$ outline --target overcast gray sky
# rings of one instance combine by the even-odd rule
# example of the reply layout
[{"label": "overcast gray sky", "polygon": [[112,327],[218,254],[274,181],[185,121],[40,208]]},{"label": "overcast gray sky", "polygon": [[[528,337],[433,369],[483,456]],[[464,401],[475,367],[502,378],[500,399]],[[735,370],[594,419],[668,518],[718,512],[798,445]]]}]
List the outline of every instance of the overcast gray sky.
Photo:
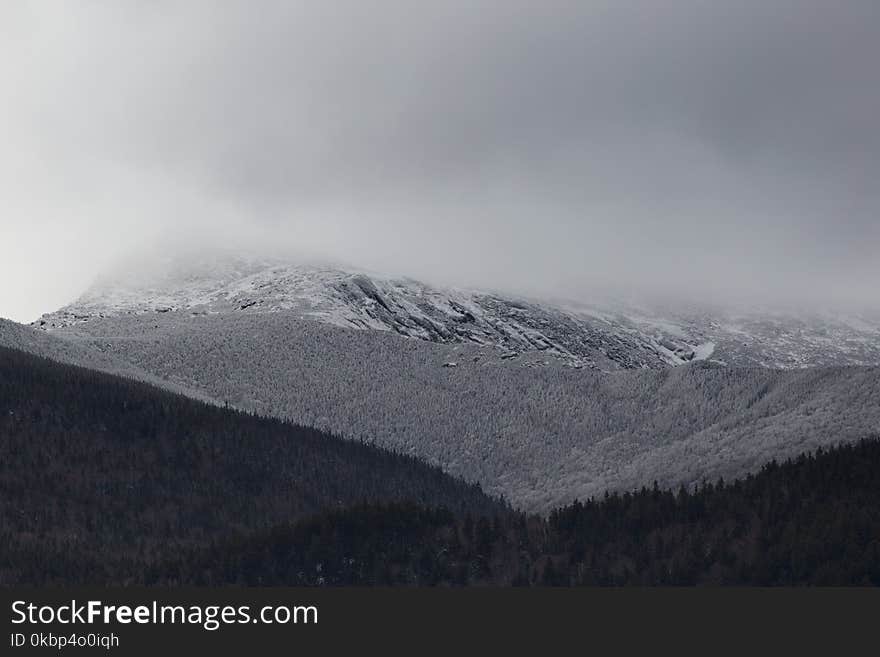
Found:
[{"label": "overcast gray sky", "polygon": [[574,296],[612,283],[719,297],[798,297],[879,304],[880,268],[880,4],[875,0],[633,0],[568,2],[503,0],[263,2],[5,2],[0,11],[0,315],[28,321],[75,298],[99,272],[135,248],[158,242],[284,244],[362,266],[444,282]]}]

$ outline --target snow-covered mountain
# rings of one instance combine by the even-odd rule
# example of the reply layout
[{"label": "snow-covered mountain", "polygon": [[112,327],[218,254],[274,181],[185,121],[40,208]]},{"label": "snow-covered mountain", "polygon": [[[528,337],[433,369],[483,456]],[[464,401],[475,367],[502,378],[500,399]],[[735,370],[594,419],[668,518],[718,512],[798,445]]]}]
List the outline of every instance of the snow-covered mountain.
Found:
[{"label": "snow-covered mountain", "polygon": [[0,323],[0,343],[144,380],[221,404],[320,428],[410,454],[504,496],[520,508],[543,512],[573,500],[658,482],[667,487],[744,474],[773,458],[786,458],[816,447],[877,434],[880,367],[808,367],[812,366],[880,364],[880,333],[876,320],[830,315],[692,308],[612,302],[583,305],[534,301],[492,292],[440,288],[415,281],[332,267],[273,259],[208,257],[105,278],[72,304],[35,322],[46,332]]},{"label": "snow-covered mountain", "polygon": [[441,344],[402,337],[389,331],[356,330],[299,318],[294,312],[280,311],[261,314],[244,312],[194,316],[176,312],[97,319],[50,333],[19,326],[47,354],[94,355],[95,364],[124,365],[120,373],[141,372],[175,391],[195,391],[204,398],[248,412],[285,419],[408,454],[483,486],[486,492],[503,495],[520,509],[541,512],[609,490],[629,490],[658,481],[664,488],[744,475],[772,459],[788,458],[817,447],[853,441],[880,433],[880,367],[831,367],[797,369],[733,368],[702,361],[663,369],[633,369],[607,373],[572,368],[539,352],[505,360],[497,349],[470,344]]},{"label": "snow-covered mountain", "polygon": [[102,317],[172,313],[194,315],[225,313],[261,313],[283,311],[344,327],[387,331],[436,343],[469,343],[497,347],[505,357],[538,352],[569,365],[605,371],[640,368],[660,369],[697,360],[710,360],[729,366],[762,366],[782,369],[826,365],[880,365],[880,319],[874,317],[731,310],[607,302],[591,305],[537,301],[499,293],[437,287],[406,278],[393,278],[339,267],[294,263],[277,258],[233,257],[210,254],[200,258],[176,259],[104,278],[73,303],[36,321],[35,325],[47,330],[61,329]]}]

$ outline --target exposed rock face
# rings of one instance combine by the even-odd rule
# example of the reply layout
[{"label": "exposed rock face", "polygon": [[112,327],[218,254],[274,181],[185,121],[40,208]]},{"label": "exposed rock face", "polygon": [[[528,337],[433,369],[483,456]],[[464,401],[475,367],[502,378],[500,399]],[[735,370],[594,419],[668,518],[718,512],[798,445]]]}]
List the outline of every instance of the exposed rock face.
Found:
[{"label": "exposed rock face", "polygon": [[473,343],[498,347],[508,358],[524,352],[540,352],[576,367],[608,371],[639,368],[660,369],[698,360],[711,360],[731,366],[756,366],[794,368],[821,365],[880,365],[880,318],[800,315],[764,311],[734,312],[717,309],[649,309],[618,304],[584,307],[564,306],[493,293],[438,288],[406,278],[389,278],[335,268],[252,258],[208,258],[197,262],[174,262],[156,273],[117,277],[96,285],[73,304],[43,316],[35,325],[51,331],[103,317],[173,312],[195,314],[292,311],[300,316],[351,328],[391,331],[405,336],[438,343]]}]

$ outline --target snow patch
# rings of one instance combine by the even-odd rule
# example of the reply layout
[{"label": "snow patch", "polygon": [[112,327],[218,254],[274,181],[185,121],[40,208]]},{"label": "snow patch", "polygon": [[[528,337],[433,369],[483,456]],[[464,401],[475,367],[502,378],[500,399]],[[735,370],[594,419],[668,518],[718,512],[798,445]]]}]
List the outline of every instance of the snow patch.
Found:
[{"label": "snow patch", "polygon": [[693,360],[698,361],[707,360],[714,353],[716,344],[710,341],[696,346],[693,351],[694,355]]}]

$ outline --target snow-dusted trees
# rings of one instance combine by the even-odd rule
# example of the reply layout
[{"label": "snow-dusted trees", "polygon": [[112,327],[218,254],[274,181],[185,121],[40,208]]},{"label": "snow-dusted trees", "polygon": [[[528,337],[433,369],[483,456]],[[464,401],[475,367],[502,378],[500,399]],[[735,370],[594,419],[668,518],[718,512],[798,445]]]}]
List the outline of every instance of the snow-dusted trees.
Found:
[{"label": "snow-dusted trees", "polygon": [[[351,330],[300,320],[284,313],[195,317],[170,313],[152,318],[148,324],[138,317],[94,321],[78,329],[82,341],[182,388],[193,389],[238,407],[333,431],[348,438],[373,442],[436,464],[530,510],[544,511],[573,499],[657,481],[664,485],[691,484],[710,477],[739,475],[773,458],[785,457],[822,444],[857,439],[880,428],[880,368],[829,368],[789,371],[725,368],[699,363],[663,371],[632,371],[606,375],[568,368],[536,357],[505,360],[492,350],[463,345],[437,345],[380,332]],[[454,369],[442,365],[450,360],[459,363]]]}]

